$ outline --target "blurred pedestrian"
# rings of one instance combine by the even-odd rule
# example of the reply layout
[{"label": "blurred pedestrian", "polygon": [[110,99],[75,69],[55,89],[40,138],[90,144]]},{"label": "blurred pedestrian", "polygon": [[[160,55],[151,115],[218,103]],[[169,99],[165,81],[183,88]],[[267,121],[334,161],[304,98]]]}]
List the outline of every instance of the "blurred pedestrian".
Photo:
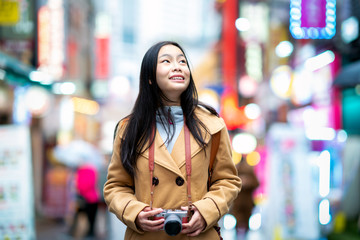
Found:
[{"label": "blurred pedestrian", "polygon": [[98,185],[98,172],[95,166],[89,164],[85,164],[79,166],[76,171],[75,179],[76,193],[76,208],[72,224],[70,228],[70,235],[75,235],[78,227],[79,219],[79,215],[83,212],[86,216],[88,224],[88,230],[86,236],[89,237],[95,237],[95,232],[96,216],[98,209],[98,205],[100,198],[100,191]]},{"label": "blurred pedestrian", "polygon": [[[185,53],[177,43],[167,41],[154,44],[146,53],[142,62],[140,76],[140,90],[131,114],[120,121],[115,133],[112,158],[108,168],[108,174],[107,181],[104,186],[104,196],[109,208],[127,227],[124,239],[170,239],[165,231],[158,231],[164,228],[164,217],[157,220],[151,218],[165,210],[174,209],[181,210],[191,217],[188,223],[179,223],[182,229],[175,239],[204,239],[208,240],[220,238],[215,228],[219,219],[228,212],[229,207],[240,191],[241,183],[231,157],[231,149],[228,132],[224,122],[213,108],[198,102],[196,89]],[[214,136],[220,132],[219,143],[210,184],[208,189],[208,170]]]},{"label": "blurred pedestrian", "polygon": [[254,190],[259,186],[259,182],[257,177],[252,166],[248,165],[245,159],[243,159],[236,165],[239,177],[242,179],[242,187],[241,191],[235,200],[229,212],[236,217],[237,222],[236,227],[238,239],[244,239],[249,229],[249,220],[252,214],[252,211],[255,205],[254,203],[253,194]]}]

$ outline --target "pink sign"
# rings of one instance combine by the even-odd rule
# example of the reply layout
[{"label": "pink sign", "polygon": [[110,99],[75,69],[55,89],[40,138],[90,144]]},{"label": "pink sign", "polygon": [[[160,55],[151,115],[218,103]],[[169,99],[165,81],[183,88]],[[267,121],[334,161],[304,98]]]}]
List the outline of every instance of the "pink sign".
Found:
[{"label": "pink sign", "polygon": [[109,38],[107,37],[98,37],[96,38],[95,39],[96,48],[95,57],[96,61],[95,62],[95,77],[98,79],[106,80],[109,76]]},{"label": "pink sign", "polygon": [[325,0],[302,0],[301,3],[301,27],[304,27],[308,28],[312,27],[317,28],[324,28],[326,25],[326,5],[327,1]]}]

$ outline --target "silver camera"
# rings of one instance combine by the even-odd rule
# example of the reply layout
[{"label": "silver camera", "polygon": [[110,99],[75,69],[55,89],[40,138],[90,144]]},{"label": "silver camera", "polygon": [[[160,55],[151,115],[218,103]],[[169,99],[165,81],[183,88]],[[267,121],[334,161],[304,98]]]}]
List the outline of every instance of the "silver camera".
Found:
[{"label": "silver camera", "polygon": [[181,232],[182,228],[182,223],[187,223],[189,219],[188,214],[188,212],[183,210],[179,210],[175,209],[177,210],[165,210],[162,212],[154,216],[153,220],[156,220],[164,218],[165,220],[164,225],[164,229],[167,234],[171,236],[174,236]]}]

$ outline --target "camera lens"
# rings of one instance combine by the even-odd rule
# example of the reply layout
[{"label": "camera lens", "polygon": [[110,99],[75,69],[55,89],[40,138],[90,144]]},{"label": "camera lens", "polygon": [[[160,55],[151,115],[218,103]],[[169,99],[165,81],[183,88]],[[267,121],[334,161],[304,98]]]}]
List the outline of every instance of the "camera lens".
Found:
[{"label": "camera lens", "polygon": [[165,219],[164,225],[164,229],[167,234],[171,236],[174,236],[178,234],[182,229],[182,222],[179,216],[178,216],[174,214],[169,214]]}]

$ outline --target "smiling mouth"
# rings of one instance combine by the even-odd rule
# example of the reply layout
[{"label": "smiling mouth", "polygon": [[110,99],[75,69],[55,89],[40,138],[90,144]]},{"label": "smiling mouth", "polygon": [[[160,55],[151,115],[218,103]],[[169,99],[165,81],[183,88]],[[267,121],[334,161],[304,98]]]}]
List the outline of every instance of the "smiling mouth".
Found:
[{"label": "smiling mouth", "polygon": [[170,77],[170,80],[181,81],[182,81],[186,78],[179,76],[173,76],[175,77]]}]

